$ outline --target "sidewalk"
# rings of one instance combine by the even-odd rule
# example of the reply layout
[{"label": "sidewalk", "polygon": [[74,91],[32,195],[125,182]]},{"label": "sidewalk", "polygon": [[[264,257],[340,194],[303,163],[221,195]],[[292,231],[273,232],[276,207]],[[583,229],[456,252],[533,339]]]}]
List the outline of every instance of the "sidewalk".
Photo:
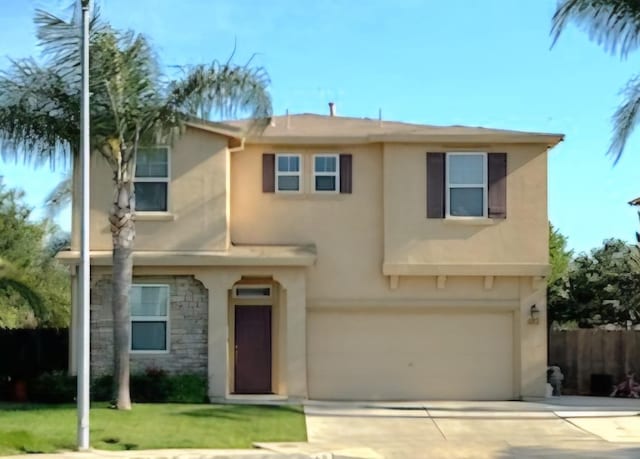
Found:
[{"label": "sidewalk", "polygon": [[66,452],[47,454],[32,454],[5,456],[0,456],[0,459],[62,459],[66,458],[73,459],[223,459],[227,458],[232,459],[312,459],[312,456],[300,453],[287,454],[258,449],[246,450],[240,450],[236,449],[228,450],[206,449],[165,449],[163,450],[141,450],[119,451],[92,450],[84,452]]}]

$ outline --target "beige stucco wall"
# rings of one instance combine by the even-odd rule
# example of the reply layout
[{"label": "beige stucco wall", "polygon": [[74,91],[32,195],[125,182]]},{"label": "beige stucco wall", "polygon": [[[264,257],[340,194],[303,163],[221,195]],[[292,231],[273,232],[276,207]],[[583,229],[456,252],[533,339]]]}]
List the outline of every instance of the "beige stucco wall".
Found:
[{"label": "beige stucco wall", "polygon": [[[382,275],[383,264],[408,265],[479,265],[475,272],[464,273],[480,276],[486,275],[485,265],[507,265],[512,276],[527,274],[513,269],[514,264],[546,265],[548,256],[546,194],[546,149],[538,146],[504,146],[488,148],[483,150],[508,152],[507,200],[509,205],[507,218],[479,226],[426,218],[426,151],[444,151],[441,145],[362,145],[333,148],[287,148],[276,146],[248,146],[244,151],[233,154],[231,164],[231,237],[234,242],[255,244],[314,243],[318,250],[317,264],[309,269],[309,298],[376,298],[429,295],[426,289],[435,282],[432,276],[413,279],[402,276],[399,291],[390,291],[387,277]],[[311,180],[312,154],[324,152],[353,153],[353,194],[320,195],[307,191],[297,194],[261,193],[261,155],[265,152],[288,152],[303,153],[304,180],[308,185]],[[481,294],[504,298],[504,294],[498,293],[501,284],[500,280],[494,288]],[[471,293],[465,289],[454,294],[465,296]],[[477,278],[474,282],[479,285],[483,278]]]},{"label": "beige stucco wall", "polygon": [[[426,219],[426,151],[456,151],[439,145],[371,145],[294,148],[271,145],[249,146],[231,157],[231,237],[235,243],[256,244],[315,243],[318,253],[316,264],[307,269],[307,326],[309,395],[323,397],[333,391],[339,399],[352,397],[357,384],[336,392],[335,381],[344,378],[349,369],[349,361],[337,362],[332,376],[321,380],[313,376],[326,373],[330,343],[346,343],[344,334],[337,325],[345,321],[365,327],[371,315],[400,315],[406,328],[399,324],[384,337],[379,333],[367,333],[372,350],[381,338],[401,347],[415,319],[439,317],[443,326],[432,326],[430,339],[444,343],[452,332],[472,338],[465,341],[467,346],[500,346],[507,342],[513,347],[503,358],[510,358],[512,397],[539,397],[544,395],[546,367],[544,326],[527,323],[532,303],[544,310],[544,283],[533,288],[534,277],[519,271],[517,265],[547,265],[546,148],[539,146],[501,146],[467,150],[508,152],[508,219],[478,226]],[[265,152],[290,152],[303,154],[303,193],[292,195],[261,192],[261,155]],[[353,153],[353,194],[315,195],[310,190],[313,153]],[[447,275],[439,280],[433,275],[400,275],[397,288],[391,288],[389,276],[382,275],[384,262],[399,265],[477,265],[471,275]],[[468,394],[469,398],[494,398],[509,391],[504,384],[488,378]],[[403,397],[391,391],[400,373],[381,370],[377,387],[397,398]],[[495,318],[495,336],[476,332],[468,317]],[[423,396],[442,397],[453,396],[445,379],[424,388]],[[504,266],[509,275],[485,277],[487,265]],[[441,356],[452,369],[463,362],[446,354],[446,345]],[[408,398],[421,392],[417,386],[406,392]],[[466,368],[450,374],[475,374]],[[490,368],[487,361],[478,364]]]},{"label": "beige stucco wall", "polygon": [[[184,135],[177,140],[170,150],[170,169],[171,181],[168,192],[168,213],[151,213],[139,212],[137,216],[135,250],[225,250],[227,246],[227,170],[229,158],[227,139],[221,136],[200,130],[189,128]],[[105,160],[98,155],[93,155],[91,168],[91,250],[111,250],[112,244],[107,212],[113,199],[112,171]]]},{"label": "beige stucco wall", "polygon": [[477,226],[445,219],[426,219],[426,164],[425,153],[429,151],[466,151],[462,149],[438,145],[385,144],[383,157],[384,219],[384,255],[386,264],[476,264],[489,263],[546,264],[548,259],[547,176],[547,162],[546,147],[538,145],[504,145],[476,148],[470,151],[507,152],[507,218],[503,220],[493,220]]},{"label": "beige stucco wall", "polygon": [[[353,146],[348,148],[288,149],[270,146],[264,147],[248,146],[245,150],[233,154],[231,164],[231,238],[234,243],[267,244],[300,244],[313,243],[317,246],[318,262],[308,270],[309,282],[308,296],[312,298],[324,297],[331,291],[330,297],[348,298],[383,295],[386,289],[381,271],[382,255],[382,230],[381,147]],[[304,183],[310,185],[312,162],[312,154],[316,152],[353,153],[353,194],[341,194],[321,195],[310,193],[292,194],[262,193],[262,152],[279,152],[290,151],[303,154]]]}]

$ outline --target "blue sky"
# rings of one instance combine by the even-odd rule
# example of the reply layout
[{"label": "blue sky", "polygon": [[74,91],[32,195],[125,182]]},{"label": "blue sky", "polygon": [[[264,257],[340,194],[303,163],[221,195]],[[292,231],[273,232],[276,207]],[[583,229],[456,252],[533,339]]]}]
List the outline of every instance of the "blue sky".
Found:
[{"label": "blue sky", "polygon": [[[167,66],[227,59],[237,41],[236,62],[243,63],[256,52],[253,63],[265,66],[271,77],[275,111],[327,113],[327,102],[336,101],[338,115],[376,118],[380,107],[385,119],[434,124],[454,124],[564,133],[567,139],[550,153],[549,166],[549,218],[569,239],[569,245],[577,251],[588,250],[610,236],[631,240],[638,225],[637,214],[626,202],[640,194],[640,131],[633,137],[622,160],[615,167],[605,155],[610,138],[610,117],[619,103],[619,90],[640,68],[640,51],[623,62],[609,55],[573,27],[550,51],[550,20],[557,1],[469,0],[399,0],[395,1],[355,0],[282,1],[224,0],[99,0],[104,16],[117,27],[130,28],[147,35],[155,45],[162,62]],[[0,65],[7,65],[6,56],[18,57],[36,54],[32,14],[36,7],[63,12],[70,2],[53,0],[0,2]],[[0,174],[9,185],[23,188],[39,216],[42,201],[62,173],[0,162]],[[61,215],[60,224],[68,228],[69,212]]]}]

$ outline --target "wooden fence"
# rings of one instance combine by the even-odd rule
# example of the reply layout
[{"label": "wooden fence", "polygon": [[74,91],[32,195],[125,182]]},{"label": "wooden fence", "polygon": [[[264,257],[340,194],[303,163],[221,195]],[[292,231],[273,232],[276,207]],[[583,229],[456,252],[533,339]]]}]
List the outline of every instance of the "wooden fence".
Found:
[{"label": "wooden fence", "polygon": [[621,330],[611,331],[596,329],[580,329],[568,331],[551,331],[549,337],[549,365],[559,365],[565,377],[563,384],[565,394],[574,394],[587,395],[592,393],[592,375],[611,375],[609,376],[596,376],[600,381],[610,379],[614,383],[622,382],[627,370],[633,370],[640,376],[640,331],[625,331]]}]

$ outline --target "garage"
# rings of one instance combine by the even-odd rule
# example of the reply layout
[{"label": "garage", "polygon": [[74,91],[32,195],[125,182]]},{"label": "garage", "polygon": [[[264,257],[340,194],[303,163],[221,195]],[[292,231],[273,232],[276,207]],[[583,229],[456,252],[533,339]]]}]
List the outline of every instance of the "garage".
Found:
[{"label": "garage", "polygon": [[433,399],[478,400],[506,400],[514,398],[513,363],[513,312],[421,312],[364,310],[336,311],[337,307],[330,312],[316,311],[308,314],[308,375],[309,395],[310,399],[393,400],[424,400]]}]

